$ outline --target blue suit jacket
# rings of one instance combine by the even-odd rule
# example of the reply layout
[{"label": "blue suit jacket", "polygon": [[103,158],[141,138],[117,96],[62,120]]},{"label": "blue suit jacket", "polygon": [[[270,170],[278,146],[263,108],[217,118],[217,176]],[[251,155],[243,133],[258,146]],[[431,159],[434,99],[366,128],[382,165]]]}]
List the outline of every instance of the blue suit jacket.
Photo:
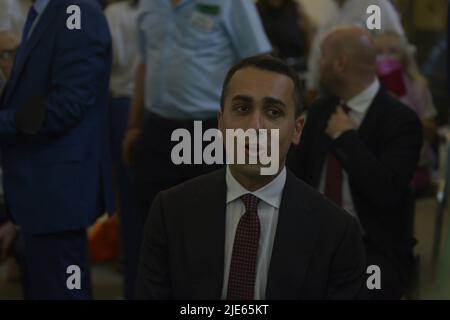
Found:
[{"label": "blue suit jacket", "polygon": [[[0,103],[0,142],[4,175],[5,195],[9,212],[16,223],[29,233],[43,233],[58,232],[83,228],[93,223],[100,213],[114,211],[111,184],[111,165],[109,153],[108,120],[108,91],[111,63],[111,39],[107,23],[100,8],[93,0],[51,0],[25,45],[23,58],[17,61],[12,75]],[[40,97],[45,107],[45,117],[37,132],[26,134],[19,129],[16,114],[34,97]],[[69,30],[65,24],[69,16],[66,12],[67,7],[74,4],[81,8],[81,30]]]}]

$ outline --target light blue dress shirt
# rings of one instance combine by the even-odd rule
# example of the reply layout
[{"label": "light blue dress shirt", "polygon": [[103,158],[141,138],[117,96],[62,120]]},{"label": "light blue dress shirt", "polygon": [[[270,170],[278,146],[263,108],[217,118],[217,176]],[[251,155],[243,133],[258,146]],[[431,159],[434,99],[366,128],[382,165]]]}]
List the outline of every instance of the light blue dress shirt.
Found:
[{"label": "light blue dress shirt", "polygon": [[241,59],[257,54],[270,52],[271,48],[252,0],[183,0],[174,8],[169,0],[143,0],[140,5],[141,12],[138,17],[138,34],[141,57],[146,66],[145,95],[145,106],[147,110],[167,119],[183,120],[204,119],[214,117],[219,109],[221,91],[224,78],[228,70]]}]

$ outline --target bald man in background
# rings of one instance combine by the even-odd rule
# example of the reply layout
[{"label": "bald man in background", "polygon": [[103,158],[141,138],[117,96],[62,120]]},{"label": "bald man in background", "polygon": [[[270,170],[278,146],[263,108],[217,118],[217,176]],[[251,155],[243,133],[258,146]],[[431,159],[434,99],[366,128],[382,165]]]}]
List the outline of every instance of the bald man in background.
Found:
[{"label": "bald man in background", "polygon": [[326,36],[337,27],[352,26],[358,26],[366,29],[367,21],[372,14],[366,12],[370,5],[376,5],[380,10],[381,22],[380,29],[367,30],[374,36],[385,32],[393,32],[405,38],[405,36],[400,17],[394,5],[388,0],[335,0],[328,3],[329,9],[324,15],[317,31],[311,44],[310,54],[308,58],[308,67],[309,75],[307,83],[308,92],[311,96],[321,89],[319,85],[320,72],[319,68],[320,52],[320,45]]},{"label": "bald man in background", "polygon": [[422,141],[422,131],[420,121],[410,109],[389,95],[380,85],[375,73],[376,51],[370,34],[362,28],[354,27],[337,29],[328,35],[321,44],[322,55],[320,61],[320,80],[327,94],[316,101],[310,108],[300,145],[291,154],[289,166],[297,176],[320,191],[338,206],[358,219],[366,248],[368,266],[375,265],[380,266],[381,276],[381,289],[370,290],[371,299],[400,299],[407,289],[412,272],[414,239],[413,234],[413,202],[410,189],[410,182],[417,164]]}]

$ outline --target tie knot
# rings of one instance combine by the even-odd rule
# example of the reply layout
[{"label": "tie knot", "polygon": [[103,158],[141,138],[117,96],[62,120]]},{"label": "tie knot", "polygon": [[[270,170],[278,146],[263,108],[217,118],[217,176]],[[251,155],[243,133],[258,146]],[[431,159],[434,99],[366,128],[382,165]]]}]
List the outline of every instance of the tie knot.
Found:
[{"label": "tie knot", "polygon": [[260,200],[260,199],[252,194],[246,194],[241,197],[241,199],[245,206],[246,212],[257,212],[257,207]]}]

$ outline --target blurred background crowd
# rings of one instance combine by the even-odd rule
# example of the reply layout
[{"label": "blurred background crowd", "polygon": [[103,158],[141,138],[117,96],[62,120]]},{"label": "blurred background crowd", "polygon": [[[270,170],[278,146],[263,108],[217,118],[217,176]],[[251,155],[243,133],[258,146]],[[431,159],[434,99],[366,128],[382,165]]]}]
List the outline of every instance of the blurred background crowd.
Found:
[{"label": "blurred background crowd", "polygon": [[[419,162],[411,183],[416,203],[416,238],[420,241],[417,250],[420,278],[417,283],[416,298],[450,298],[450,277],[435,266],[450,267],[450,243],[446,242],[449,222],[444,204],[445,171],[450,139],[448,79],[448,0],[259,0],[243,5],[231,4],[226,27],[235,48],[231,50],[221,43],[223,35],[217,33],[214,39],[207,40],[198,35],[180,40],[175,27],[170,38],[150,39],[147,30],[154,28],[156,36],[165,19],[173,18],[162,9],[158,15],[152,14],[151,3],[161,1],[169,4],[171,0],[101,0],[111,33],[113,48],[113,62],[110,83],[110,113],[112,154],[117,211],[111,218],[103,217],[89,229],[89,245],[93,274],[94,293],[97,298],[132,298],[141,230],[145,214],[132,214],[132,212],[147,212],[152,199],[147,196],[205,172],[202,167],[186,172],[163,165],[170,151],[164,143],[149,141],[151,136],[159,135],[170,139],[171,128],[177,128],[196,117],[204,120],[206,126],[213,127],[224,73],[237,59],[262,53],[269,53],[283,60],[298,72],[304,88],[304,98],[307,109],[321,94],[319,64],[322,42],[330,31],[342,26],[366,26],[368,5],[375,4],[381,8],[381,30],[369,30],[374,38],[377,50],[376,69],[380,83],[396,98],[413,110],[422,121],[424,141]],[[15,53],[21,40],[28,10],[33,3],[29,0],[0,0],[0,91],[10,76]],[[26,276],[22,269],[21,242],[11,239],[2,243],[14,242],[16,256],[7,258],[0,266],[0,299],[19,298],[24,293],[18,285]],[[177,64],[181,55],[198,56],[200,61],[183,71]],[[212,27],[200,17],[193,21],[178,19],[178,28],[189,22],[197,24],[199,29],[207,30]],[[173,41],[163,53],[152,50],[160,41]],[[135,130],[148,115],[154,115],[145,129]],[[178,85],[187,91],[175,93],[169,87]],[[172,110],[154,107],[165,103],[176,107]],[[0,237],[7,238],[6,226],[0,227]],[[195,82],[205,90],[200,95],[196,93]],[[159,172],[150,172],[149,166],[158,168]],[[161,88],[163,93],[155,94],[155,88]],[[163,156],[156,159],[154,150]],[[205,5],[204,12],[214,9]],[[139,105],[145,105],[145,110],[139,109]]]}]

